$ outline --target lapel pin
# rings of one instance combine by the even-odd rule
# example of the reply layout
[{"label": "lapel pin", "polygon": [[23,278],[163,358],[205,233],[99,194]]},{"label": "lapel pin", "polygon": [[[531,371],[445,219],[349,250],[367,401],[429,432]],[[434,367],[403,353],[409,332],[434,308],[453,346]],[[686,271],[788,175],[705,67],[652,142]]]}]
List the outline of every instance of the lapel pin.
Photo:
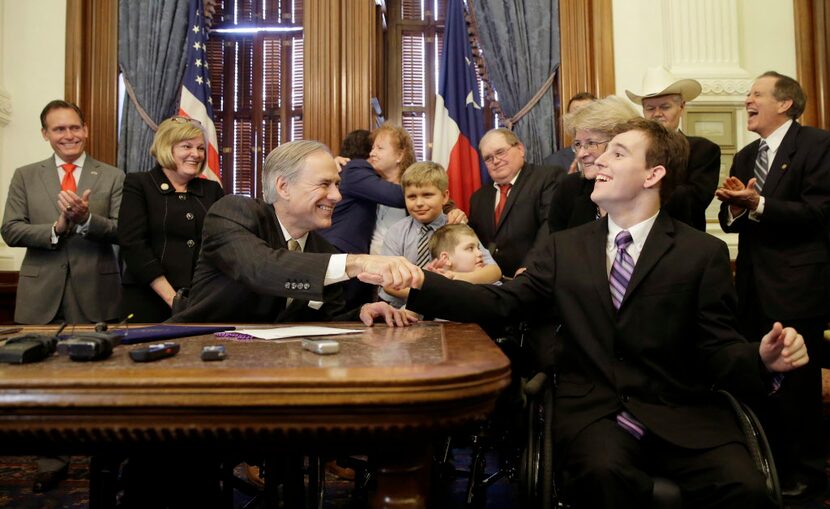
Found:
[{"label": "lapel pin", "polygon": [[784,171],[788,168],[788,164],[784,163],[783,165],[782,163],[781,170]]},{"label": "lapel pin", "polygon": [[162,183],[160,186],[161,190],[165,191],[169,189],[169,185],[166,183]]}]

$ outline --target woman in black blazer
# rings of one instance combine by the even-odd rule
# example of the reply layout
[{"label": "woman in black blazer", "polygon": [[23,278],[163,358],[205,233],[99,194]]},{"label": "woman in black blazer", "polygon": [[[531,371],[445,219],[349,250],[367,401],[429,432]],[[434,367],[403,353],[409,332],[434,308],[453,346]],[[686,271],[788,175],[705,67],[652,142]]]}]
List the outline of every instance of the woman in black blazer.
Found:
[{"label": "woman in black blazer", "polygon": [[206,145],[202,128],[198,121],[182,117],[173,117],[162,122],[156,134],[150,151],[159,164],[148,172],[128,173],[125,180],[118,226],[118,235],[124,267],[122,274],[123,300],[123,316],[133,313],[132,322],[156,323],[170,318],[173,299],[180,288],[189,286],[200,250],[203,221],[210,206],[225,194],[218,183],[200,177],[206,161]]}]

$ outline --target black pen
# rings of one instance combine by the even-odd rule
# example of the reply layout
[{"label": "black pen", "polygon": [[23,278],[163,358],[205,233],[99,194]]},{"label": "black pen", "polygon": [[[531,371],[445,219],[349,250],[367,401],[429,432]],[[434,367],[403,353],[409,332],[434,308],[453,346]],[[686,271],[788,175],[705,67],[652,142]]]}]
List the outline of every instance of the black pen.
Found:
[{"label": "black pen", "polygon": [[8,335],[15,334],[23,330],[22,329],[21,327],[12,327],[10,328],[0,329],[0,335]]}]

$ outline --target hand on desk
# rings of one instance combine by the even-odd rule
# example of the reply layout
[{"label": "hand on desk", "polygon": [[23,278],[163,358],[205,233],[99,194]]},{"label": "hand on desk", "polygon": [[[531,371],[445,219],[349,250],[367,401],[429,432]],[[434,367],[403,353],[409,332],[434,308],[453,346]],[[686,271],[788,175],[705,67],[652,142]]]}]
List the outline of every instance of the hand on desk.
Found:
[{"label": "hand on desk", "polygon": [[418,321],[418,315],[410,311],[403,309],[397,309],[384,302],[377,302],[366,304],[361,307],[360,318],[363,323],[368,326],[373,325],[375,319],[382,318],[389,327],[399,327],[408,326]]},{"label": "hand on desk", "polygon": [[802,336],[794,329],[790,327],[784,328],[780,322],[775,322],[771,331],[762,338],[759,349],[759,353],[764,364],[769,371],[781,373],[793,370],[808,363],[809,359],[807,349]]},{"label": "hand on desk", "polygon": [[403,257],[348,254],[346,261],[346,273],[350,278],[355,277],[366,283],[383,286],[387,286],[397,289],[407,288],[415,285],[419,288],[423,279],[423,274],[420,269]]}]

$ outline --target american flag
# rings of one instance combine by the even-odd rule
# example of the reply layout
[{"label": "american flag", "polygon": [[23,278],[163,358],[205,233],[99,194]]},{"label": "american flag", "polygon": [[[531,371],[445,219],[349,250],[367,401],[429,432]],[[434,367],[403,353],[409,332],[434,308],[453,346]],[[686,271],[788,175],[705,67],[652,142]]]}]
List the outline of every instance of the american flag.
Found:
[{"label": "american flag", "polygon": [[218,147],[211,96],[210,76],[206,50],[207,33],[204,20],[204,8],[202,0],[190,0],[187,45],[186,67],[182,85],[179,115],[189,117],[199,121],[203,125],[207,143],[207,162],[204,172],[204,176],[221,184],[219,166]]}]

